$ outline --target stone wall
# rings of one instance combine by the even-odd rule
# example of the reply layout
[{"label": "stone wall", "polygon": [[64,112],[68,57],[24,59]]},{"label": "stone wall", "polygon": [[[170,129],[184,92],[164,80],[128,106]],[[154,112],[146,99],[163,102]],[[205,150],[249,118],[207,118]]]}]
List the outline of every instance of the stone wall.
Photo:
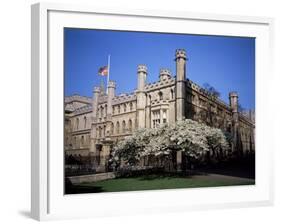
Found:
[{"label": "stone wall", "polygon": [[67,177],[71,182],[73,184],[77,184],[89,182],[94,182],[104,180],[113,179],[117,176],[115,172],[107,172],[105,173],[101,173],[97,174],[87,175],[77,176]]}]

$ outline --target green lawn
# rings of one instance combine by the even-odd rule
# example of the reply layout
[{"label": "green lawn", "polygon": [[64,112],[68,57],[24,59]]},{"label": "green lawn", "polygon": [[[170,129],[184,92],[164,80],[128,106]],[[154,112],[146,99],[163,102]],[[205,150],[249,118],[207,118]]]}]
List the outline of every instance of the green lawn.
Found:
[{"label": "green lawn", "polygon": [[133,191],[143,190],[166,189],[184,188],[207,187],[223,186],[240,185],[251,185],[255,184],[255,180],[251,179],[227,176],[210,174],[211,175],[201,175],[187,176],[175,176],[177,175],[170,176],[164,175],[166,176],[152,175],[139,177],[121,178],[114,179],[96,182],[86,183],[77,184],[66,188],[66,193],[85,193],[108,192]]}]

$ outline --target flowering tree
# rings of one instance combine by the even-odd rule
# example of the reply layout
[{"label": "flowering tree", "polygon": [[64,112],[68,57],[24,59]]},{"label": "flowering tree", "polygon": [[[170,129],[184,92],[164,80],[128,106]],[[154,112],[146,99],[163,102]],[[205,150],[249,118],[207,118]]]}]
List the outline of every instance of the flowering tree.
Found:
[{"label": "flowering tree", "polygon": [[141,129],[137,131],[132,135],[119,142],[113,149],[112,158],[116,161],[120,160],[121,158],[129,164],[136,164],[142,157],[152,155],[157,157],[160,156],[167,156],[171,155],[172,151],[183,151],[186,156],[199,160],[203,158],[209,152],[214,156],[223,154],[226,155],[230,149],[228,136],[220,129],[210,127],[204,124],[188,119],[177,122],[176,124],[170,125],[164,125],[154,129]]}]

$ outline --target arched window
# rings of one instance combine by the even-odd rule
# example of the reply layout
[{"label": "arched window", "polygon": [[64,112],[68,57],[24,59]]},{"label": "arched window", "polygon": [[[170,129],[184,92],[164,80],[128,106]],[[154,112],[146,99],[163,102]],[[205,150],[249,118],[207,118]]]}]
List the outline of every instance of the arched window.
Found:
[{"label": "arched window", "polygon": [[102,127],[99,127],[99,137],[101,137],[102,133]]},{"label": "arched window", "polygon": [[163,100],[163,93],[161,91],[157,94],[159,94],[159,100]]},{"label": "arched window", "polygon": [[77,147],[76,136],[73,138],[73,146],[76,148]]},{"label": "arched window", "polygon": [[122,133],[125,133],[126,131],[126,124],[124,120],[123,119],[122,126]]},{"label": "arched window", "polygon": [[87,118],[88,117],[84,116],[84,128],[86,128],[87,124]]},{"label": "arched window", "polygon": [[120,112],[120,105],[118,105],[117,110],[118,115]]},{"label": "arched window", "polygon": [[128,128],[130,133],[131,131],[132,133],[132,121],[133,120],[129,119]]},{"label": "arched window", "polygon": [[101,112],[101,118],[103,118],[103,113],[104,113],[103,109],[105,108],[102,107],[100,108]]},{"label": "arched window", "polygon": [[124,112],[128,111],[127,110],[127,107],[125,103],[124,105]]},{"label": "arched window", "polygon": [[170,95],[171,100],[174,99],[174,90],[172,89],[171,88]]},{"label": "arched window", "polygon": [[79,130],[79,118],[76,118],[76,130]]},{"label": "arched window", "polygon": [[133,103],[131,101],[129,105],[130,107],[130,111],[134,110],[133,109]]},{"label": "arched window", "polygon": [[116,134],[119,134],[120,128],[119,120],[118,122],[117,120],[116,127]]},{"label": "arched window", "polygon": [[81,136],[81,146],[84,146],[84,136]]},{"label": "arched window", "polygon": [[103,133],[104,138],[106,134],[106,126],[104,124]]},{"label": "arched window", "polygon": [[100,137],[99,136],[99,130],[100,129],[96,128],[96,138]]},{"label": "arched window", "polygon": [[114,134],[114,123],[111,123],[111,135]]},{"label": "arched window", "polygon": [[105,105],[105,117],[107,114],[107,105]]}]

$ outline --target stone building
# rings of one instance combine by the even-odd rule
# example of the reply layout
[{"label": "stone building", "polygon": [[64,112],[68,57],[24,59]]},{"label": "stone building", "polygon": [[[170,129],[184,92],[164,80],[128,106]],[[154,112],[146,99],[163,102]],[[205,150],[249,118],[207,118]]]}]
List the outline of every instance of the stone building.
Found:
[{"label": "stone building", "polygon": [[105,164],[113,144],[126,136],[131,135],[134,130],[141,128],[154,128],[164,123],[170,124],[183,119],[187,118],[206,123],[207,125],[219,128],[232,133],[234,141],[233,150],[239,150],[243,152],[253,151],[255,147],[254,134],[255,126],[253,113],[247,114],[238,112],[238,94],[235,92],[229,92],[229,105],[211,94],[187,78],[187,56],[185,50],[179,49],[175,53],[176,72],[175,76],[167,69],[160,69],[159,80],[153,83],[146,83],[146,79],[149,71],[145,65],[139,65],[137,69],[137,89],[132,93],[116,95],[116,82],[109,81],[106,93],[103,87],[94,87],[92,98],[75,95],[65,97],[65,150],[67,155],[92,156],[96,158],[96,166],[102,170]]}]

